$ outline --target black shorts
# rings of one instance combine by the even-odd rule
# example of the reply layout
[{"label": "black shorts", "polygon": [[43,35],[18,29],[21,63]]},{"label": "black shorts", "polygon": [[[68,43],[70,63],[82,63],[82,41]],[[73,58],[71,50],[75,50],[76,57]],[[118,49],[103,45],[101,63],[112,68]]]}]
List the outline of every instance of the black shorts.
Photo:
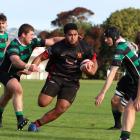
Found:
[{"label": "black shorts", "polygon": [[53,76],[50,78],[51,77],[47,78],[47,79],[44,85],[44,86],[41,91],[42,94],[45,94],[50,96],[53,97],[57,96],[57,99],[64,99],[70,102],[71,103],[73,102],[76,96],[76,94],[79,88],[79,81],[69,81],[66,79],[62,77],[54,76]]},{"label": "black shorts", "polygon": [[6,72],[0,72],[0,82],[5,86],[6,86],[9,80],[13,78],[15,78],[19,81],[20,81],[20,77],[17,75],[13,75]]},{"label": "black shorts", "polygon": [[117,84],[115,95],[117,95],[121,97],[123,102],[123,99],[125,101],[129,101],[130,97],[131,98],[134,100],[135,99],[137,94],[137,88],[138,90],[137,85],[138,84],[134,82],[129,75],[126,75],[122,77]]}]

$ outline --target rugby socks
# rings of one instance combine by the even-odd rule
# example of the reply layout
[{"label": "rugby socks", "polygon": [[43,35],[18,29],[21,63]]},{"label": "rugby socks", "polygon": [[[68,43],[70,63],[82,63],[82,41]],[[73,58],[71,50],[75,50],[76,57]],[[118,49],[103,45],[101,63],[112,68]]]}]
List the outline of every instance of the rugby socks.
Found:
[{"label": "rugby socks", "polygon": [[23,113],[22,111],[19,111],[15,112],[17,119],[18,123],[19,123],[24,120]]},{"label": "rugby socks", "polygon": [[2,127],[2,115],[4,111],[4,108],[0,108],[0,127]]},{"label": "rugby socks", "polygon": [[4,111],[4,110],[5,109],[0,107],[0,120],[2,117],[2,115]]},{"label": "rugby socks", "polygon": [[120,128],[121,128],[121,117],[122,113],[117,110],[112,110],[113,118],[114,116],[115,126],[113,127]]},{"label": "rugby socks", "polygon": [[37,127],[43,126],[42,125],[41,123],[40,120],[35,120],[37,121],[33,122],[36,126]]},{"label": "rugby socks", "polygon": [[121,133],[120,140],[129,140],[130,136],[130,132],[126,131],[122,131]]}]

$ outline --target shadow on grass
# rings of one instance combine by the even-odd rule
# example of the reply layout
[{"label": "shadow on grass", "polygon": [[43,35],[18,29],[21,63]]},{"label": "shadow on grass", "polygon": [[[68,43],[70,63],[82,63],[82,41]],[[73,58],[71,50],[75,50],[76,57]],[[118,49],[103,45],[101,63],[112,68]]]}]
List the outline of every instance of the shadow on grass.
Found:
[{"label": "shadow on grass", "polygon": [[95,127],[95,124],[91,124],[91,127],[87,127],[83,126],[84,127],[78,126],[70,126],[66,125],[68,126],[63,125],[59,126],[61,125],[47,125],[47,127],[51,127],[54,128],[52,127],[57,128],[62,128],[75,129],[88,130],[108,130],[106,128],[100,127]]},{"label": "shadow on grass", "polygon": [[63,137],[51,136],[47,136],[47,134],[45,135],[42,134],[37,132],[36,133],[28,132],[23,132],[25,133],[20,134],[22,133],[7,133],[9,134],[5,133],[1,133],[0,136],[4,138],[4,139],[11,138],[9,139],[13,138],[13,140],[17,140],[18,138],[20,139],[24,139],[31,140],[29,139],[33,140],[31,139],[38,140],[42,140],[40,139],[47,140],[45,139],[52,140],[98,140],[94,138],[82,138],[68,137]]}]

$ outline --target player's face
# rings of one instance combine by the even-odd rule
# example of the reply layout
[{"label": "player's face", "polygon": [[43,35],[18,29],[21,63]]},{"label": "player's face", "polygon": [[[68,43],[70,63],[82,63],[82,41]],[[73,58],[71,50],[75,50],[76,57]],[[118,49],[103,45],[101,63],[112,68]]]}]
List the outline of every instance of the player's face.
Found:
[{"label": "player's face", "polygon": [[113,46],[113,41],[111,37],[105,37],[105,43],[109,46]]},{"label": "player's face", "polygon": [[7,22],[5,21],[0,20],[0,33],[4,33],[6,30],[7,26]]},{"label": "player's face", "polygon": [[78,34],[77,30],[69,30],[66,34],[65,36],[67,41],[72,45],[76,44],[78,41]]},{"label": "player's face", "polygon": [[23,39],[24,37],[23,42],[26,46],[27,45],[30,44],[34,37],[34,32],[33,31],[29,31],[27,34],[23,34]]}]

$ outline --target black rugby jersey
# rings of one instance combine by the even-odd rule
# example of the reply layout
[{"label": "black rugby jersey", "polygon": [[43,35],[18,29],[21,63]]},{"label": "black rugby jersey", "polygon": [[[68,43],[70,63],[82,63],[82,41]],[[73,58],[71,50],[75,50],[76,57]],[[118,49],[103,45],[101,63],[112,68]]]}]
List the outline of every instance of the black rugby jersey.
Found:
[{"label": "black rugby jersey", "polygon": [[49,56],[49,61],[47,65],[46,69],[51,75],[55,75],[64,77],[70,80],[79,80],[79,79],[81,76],[82,72],[80,70],[80,63],[85,59],[92,59],[93,55],[93,47],[89,46],[83,41],[79,41],[79,43],[75,46],[73,46],[65,42],[65,40],[63,40],[59,42],[52,46],[47,49]]}]

